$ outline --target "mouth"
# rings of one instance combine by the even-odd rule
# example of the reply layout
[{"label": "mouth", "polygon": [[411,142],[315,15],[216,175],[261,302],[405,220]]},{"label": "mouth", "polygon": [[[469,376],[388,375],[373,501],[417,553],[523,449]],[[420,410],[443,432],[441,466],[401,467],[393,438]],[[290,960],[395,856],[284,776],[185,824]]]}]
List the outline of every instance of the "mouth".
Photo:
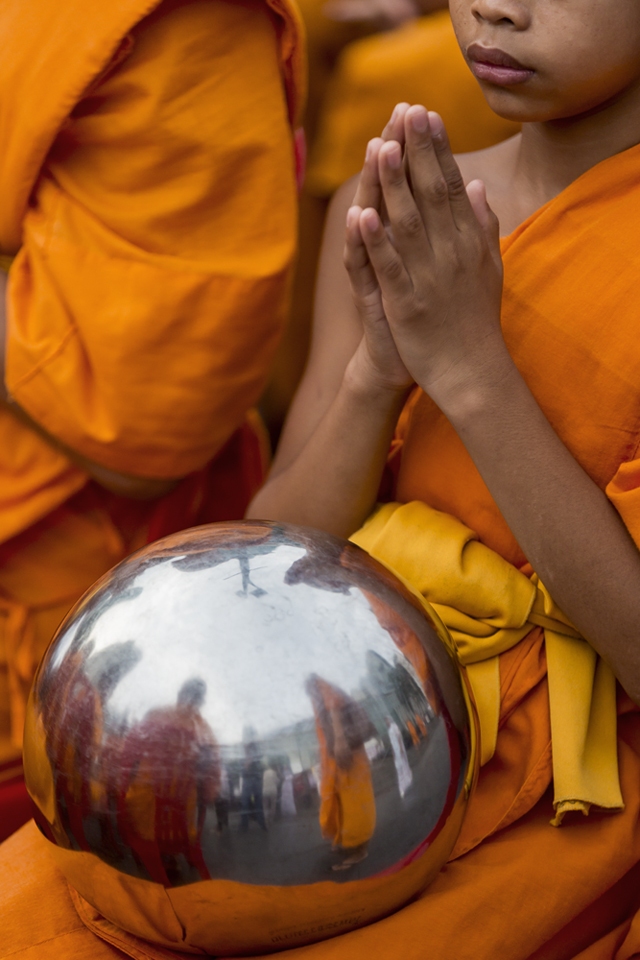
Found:
[{"label": "mouth", "polygon": [[467,48],[467,57],[470,63],[471,70],[478,79],[500,86],[509,86],[524,83],[534,75],[535,71],[527,67],[511,56],[498,48],[490,48],[474,42]]}]

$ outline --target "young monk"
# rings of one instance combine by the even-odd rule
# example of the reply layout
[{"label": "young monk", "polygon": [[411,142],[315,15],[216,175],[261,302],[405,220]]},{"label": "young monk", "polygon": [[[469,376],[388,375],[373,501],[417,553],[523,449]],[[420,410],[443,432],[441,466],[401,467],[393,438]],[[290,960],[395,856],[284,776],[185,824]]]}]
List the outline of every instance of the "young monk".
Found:
[{"label": "young monk", "polygon": [[[453,160],[440,118],[420,106],[400,106],[381,140],[372,141],[357,190],[347,185],[335,199],[325,241],[312,354],[268,482],[253,502],[251,515],[312,525],[355,540],[398,570],[437,603],[452,604],[428,569],[443,563],[454,539],[483,551],[477,584],[465,593],[465,574],[446,588],[459,596],[458,610],[488,627],[496,609],[471,610],[492,577],[496,597],[518,572],[531,578],[528,613],[510,620],[511,640],[484,652],[461,646],[474,666],[496,664],[496,720],[490,722],[491,681],[477,684],[485,764],[451,863],[421,900],[394,917],[328,945],[293,952],[295,957],[391,956],[544,958],[625,959],[640,954],[636,865],[639,856],[640,694],[640,460],[640,353],[635,299],[640,203],[640,9],[628,0],[453,0],[451,14],[464,55],[495,112],[524,124],[522,134],[492,149]],[[393,433],[393,501],[372,515]],[[618,681],[616,750],[614,690],[610,667]]]},{"label": "young monk", "polygon": [[[253,504],[252,515],[304,523],[357,539],[458,617],[456,640],[475,673],[483,736],[481,774],[451,861],[420,898],[383,921],[320,944],[287,951],[287,960],[425,960],[629,960],[640,955],[638,908],[640,841],[640,677],[637,636],[640,619],[640,365],[636,295],[640,238],[640,8],[633,0],[452,0],[451,11],[463,51],[494,110],[524,124],[523,134],[501,146],[453,161],[439,118],[418,106],[400,108],[382,139],[372,143],[357,191],[347,186],[336,199],[327,232],[311,362],[289,419],[270,480]],[[161,958],[180,956],[179,934],[172,950],[130,937],[70,894],[28,825],[0,849],[2,928],[12,958],[63,956],[63,937],[75,956]],[[391,501],[374,513],[378,489],[395,431]],[[42,919],[37,932],[30,925],[25,905],[37,903]],[[341,260],[348,212],[346,257],[355,310]],[[498,682],[497,704],[486,693]],[[405,142],[410,185],[402,161]],[[613,673],[618,679],[617,721]]]}]

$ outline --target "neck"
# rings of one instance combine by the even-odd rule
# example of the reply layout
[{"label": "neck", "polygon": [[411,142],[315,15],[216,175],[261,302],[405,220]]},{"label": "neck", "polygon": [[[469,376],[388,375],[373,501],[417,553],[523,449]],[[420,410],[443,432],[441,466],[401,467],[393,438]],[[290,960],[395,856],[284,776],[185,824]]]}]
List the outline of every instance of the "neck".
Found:
[{"label": "neck", "polygon": [[543,122],[524,123],[521,136],[514,143],[512,178],[513,187],[534,210],[555,197],[580,176],[602,161],[640,143],[640,85],[613,100],[577,117]]}]

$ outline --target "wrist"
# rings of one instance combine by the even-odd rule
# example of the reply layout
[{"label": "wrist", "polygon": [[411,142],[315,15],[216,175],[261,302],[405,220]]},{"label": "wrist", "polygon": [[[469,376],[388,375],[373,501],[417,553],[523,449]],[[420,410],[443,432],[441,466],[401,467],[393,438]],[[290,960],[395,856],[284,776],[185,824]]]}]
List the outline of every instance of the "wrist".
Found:
[{"label": "wrist", "polygon": [[492,345],[490,349],[475,352],[472,363],[459,362],[448,369],[446,375],[419,385],[437,404],[448,419],[459,431],[479,417],[490,416],[498,408],[503,409],[505,405],[524,382],[504,343],[501,339],[498,344]]},{"label": "wrist", "polygon": [[400,379],[379,370],[371,360],[365,346],[362,342],[348,364],[344,374],[343,385],[347,392],[356,399],[376,405],[384,406],[402,404],[409,390],[413,385],[413,381],[404,376]]}]

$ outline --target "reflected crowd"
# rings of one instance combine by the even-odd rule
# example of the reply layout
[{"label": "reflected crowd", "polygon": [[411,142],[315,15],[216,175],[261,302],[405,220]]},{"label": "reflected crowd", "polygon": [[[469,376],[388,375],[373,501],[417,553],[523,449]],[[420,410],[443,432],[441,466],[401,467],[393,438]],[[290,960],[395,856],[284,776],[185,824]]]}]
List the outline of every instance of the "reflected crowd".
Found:
[{"label": "reflected crowd", "polygon": [[[224,742],[204,714],[211,692],[204,677],[194,675],[181,684],[174,703],[148,710],[136,721],[114,707],[114,692],[145,655],[134,640],[119,640],[98,650],[90,637],[92,622],[71,641],[55,668],[56,700],[43,696],[40,724],[47,764],[54,778],[48,804],[43,801],[37,820],[42,830],[64,848],[91,851],[118,869],[168,887],[219,878],[286,884],[375,873],[392,867],[399,850],[404,857],[424,842],[425,830],[439,822],[450,787],[450,736],[422,643],[399,613],[373,593],[357,585],[340,555],[330,564],[310,550],[290,564],[283,579],[288,590],[302,583],[333,594],[357,593],[391,642],[387,656],[372,648],[365,651],[359,684],[347,690],[313,670],[300,681],[308,704],[307,717],[266,733],[246,724],[239,743]],[[269,592],[256,584],[246,544],[239,561],[240,589],[234,593],[260,602]],[[207,568],[205,556],[178,559],[179,571]],[[127,584],[118,601],[135,600],[138,588]],[[259,556],[268,551],[262,541]],[[40,687],[46,694],[47,676]]]}]

